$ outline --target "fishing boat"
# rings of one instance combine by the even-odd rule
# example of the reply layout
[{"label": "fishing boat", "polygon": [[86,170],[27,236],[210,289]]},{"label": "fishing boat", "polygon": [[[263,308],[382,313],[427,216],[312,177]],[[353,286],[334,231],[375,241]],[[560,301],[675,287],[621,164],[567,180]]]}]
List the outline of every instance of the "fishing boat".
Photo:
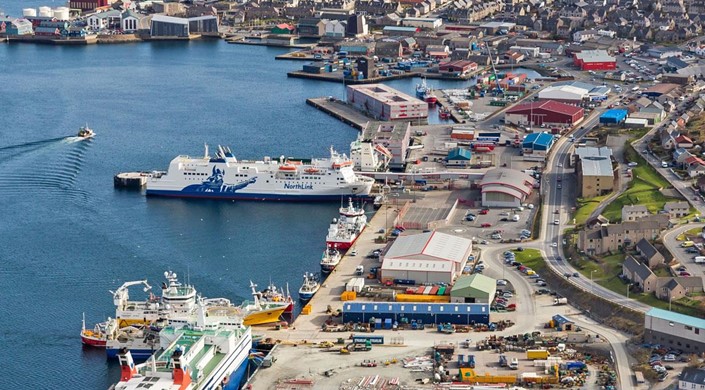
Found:
[{"label": "fishing boat", "polygon": [[333,271],[339,263],[341,259],[341,254],[336,248],[332,247],[328,247],[323,253],[322,258],[320,262],[322,272],[329,273]]},{"label": "fishing boat", "polygon": [[248,364],[252,342],[251,329],[242,325],[226,327],[219,323],[210,321],[204,310],[200,310],[198,322],[195,326],[174,327],[170,326],[161,331],[158,351],[142,364],[135,364],[130,350],[124,348],[118,355],[121,370],[120,381],[112,386],[110,390],[134,390],[146,388],[153,390],[201,390],[210,389],[235,390],[239,389]]},{"label": "fishing boat", "polygon": [[312,273],[304,273],[303,279],[303,283],[299,291],[299,296],[300,300],[305,301],[310,300],[320,288],[320,283],[319,279],[317,275]]},{"label": "fishing boat", "polygon": [[438,101],[437,97],[434,93],[432,89],[428,89],[424,97],[424,100],[431,105],[435,105]]},{"label": "fishing boat", "polygon": [[440,110],[439,108],[438,114],[441,119],[450,119],[451,115],[451,113],[449,109],[445,108],[441,108]]},{"label": "fishing boat", "polygon": [[278,322],[280,317],[292,303],[287,300],[276,301],[276,300],[260,300],[260,294],[256,289],[257,285],[251,282],[249,283],[252,290],[253,301],[246,301],[241,304],[241,307],[245,315],[244,320],[244,324],[248,326],[266,324],[276,322]]},{"label": "fishing boat", "polygon": [[418,99],[424,100],[427,92],[428,91],[428,87],[426,83],[426,78],[424,77],[423,76],[421,84],[417,84],[416,89],[416,95]]},{"label": "fishing boat", "polygon": [[341,155],[331,148],[329,158],[303,159],[287,158],[283,156],[277,159],[266,157],[257,161],[238,160],[228,147],[218,146],[216,155],[210,156],[207,145],[204,157],[178,156],[172,160],[167,171],[156,171],[151,173],[147,179],[146,195],[152,196],[195,198],[291,201],[332,201],[344,196],[368,197],[375,179],[355,174],[353,170],[354,162],[345,155]]},{"label": "fishing boat", "polygon": [[77,134],[77,137],[84,138],[91,138],[95,136],[95,134],[92,129],[90,129],[87,125],[85,126],[81,126]]},{"label": "fishing boat", "polygon": [[339,217],[333,219],[329,227],[326,242],[327,246],[341,250],[348,250],[354,243],[365,228],[367,224],[367,218],[363,208],[356,208],[353,203],[350,197],[348,206],[339,208]]},{"label": "fishing boat", "polygon": [[117,328],[117,323],[115,319],[109,317],[107,320],[96,324],[93,329],[86,329],[85,324],[85,315],[84,313],[82,323],[81,338],[82,344],[86,346],[98,348],[106,348],[106,344],[108,339],[108,335],[114,333]]},{"label": "fishing boat", "polygon": [[[285,292],[284,289],[279,289],[270,281],[268,287],[258,293],[259,300],[263,302],[287,302],[289,305],[284,309],[284,314],[289,314],[293,312],[295,304],[295,302],[289,293],[288,283]],[[250,282],[252,287],[253,283]]]}]

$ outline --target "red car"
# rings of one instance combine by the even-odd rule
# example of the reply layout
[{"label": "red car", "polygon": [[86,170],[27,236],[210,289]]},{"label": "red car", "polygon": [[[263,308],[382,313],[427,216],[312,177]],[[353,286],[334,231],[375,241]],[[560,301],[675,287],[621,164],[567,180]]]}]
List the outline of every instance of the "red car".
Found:
[{"label": "red car", "polygon": [[481,215],[485,215],[489,213],[489,209],[483,209],[479,211],[480,216]]},{"label": "red car", "polygon": [[691,275],[690,273],[686,272],[680,272],[679,275],[683,277],[690,277]]},{"label": "red car", "polygon": [[484,228],[491,227],[491,224],[489,223],[484,223],[480,225],[482,226],[480,227]]}]

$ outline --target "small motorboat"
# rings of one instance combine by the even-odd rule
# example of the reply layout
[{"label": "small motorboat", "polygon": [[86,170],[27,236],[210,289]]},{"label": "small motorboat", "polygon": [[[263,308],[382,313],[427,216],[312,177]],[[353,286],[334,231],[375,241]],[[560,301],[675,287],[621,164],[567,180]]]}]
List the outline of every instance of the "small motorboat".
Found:
[{"label": "small motorboat", "polygon": [[92,129],[90,129],[87,125],[85,126],[81,126],[78,131],[77,136],[81,138],[91,138],[95,136],[95,134]]},{"label": "small motorboat", "polygon": [[320,286],[320,282],[317,275],[310,273],[304,273],[304,279],[303,283],[299,291],[299,298],[303,301],[307,301],[311,299],[315,293],[319,290]]}]

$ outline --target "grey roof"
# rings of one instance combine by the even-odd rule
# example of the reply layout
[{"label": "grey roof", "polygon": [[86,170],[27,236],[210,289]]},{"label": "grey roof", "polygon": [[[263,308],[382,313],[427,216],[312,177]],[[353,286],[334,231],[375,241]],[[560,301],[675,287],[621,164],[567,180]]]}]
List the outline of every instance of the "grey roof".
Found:
[{"label": "grey roof", "polygon": [[690,207],[689,203],[687,202],[682,201],[680,202],[666,202],[663,209],[667,211],[681,209],[689,209]]},{"label": "grey roof", "polygon": [[575,149],[575,154],[581,159],[588,157],[608,157],[608,158],[612,156],[612,150],[607,147],[579,147]]},{"label": "grey roof", "polygon": [[632,256],[627,256],[623,264],[628,269],[630,273],[634,273],[638,275],[641,280],[645,280],[655,274],[646,265],[638,261]]},{"label": "grey roof", "polygon": [[613,171],[611,161],[608,157],[587,157],[581,160],[582,168],[582,172],[583,176],[590,176],[613,177]]},{"label": "grey roof", "polygon": [[503,168],[495,168],[487,171],[480,183],[480,187],[495,184],[503,186],[509,186],[520,190],[528,195],[531,193],[535,179],[526,173],[511,169]]},{"label": "grey roof", "polygon": [[681,285],[686,288],[697,289],[702,289],[703,287],[702,281],[701,277],[694,277],[690,276],[692,277],[674,277],[674,281],[675,280]]},{"label": "grey roof", "polygon": [[653,257],[657,254],[658,254],[658,251],[649,241],[644,238],[642,238],[637,244],[636,246],[637,250],[641,252],[647,259],[651,259]]},{"label": "grey roof", "polygon": [[705,369],[691,367],[687,367],[683,369],[680,377],[680,381],[702,385],[705,385]]},{"label": "grey roof", "polygon": [[469,239],[438,232],[428,232],[419,234],[398,237],[384,256],[385,261],[388,259],[398,258],[422,260],[449,260],[458,263],[466,262],[466,257],[472,247],[472,243]]},{"label": "grey roof", "polygon": [[680,284],[673,278],[671,278],[663,287],[667,289],[672,291],[673,290],[680,286]]},{"label": "grey roof", "polygon": [[625,212],[632,213],[630,212],[648,213],[648,209],[643,205],[627,205],[623,206],[622,211]]}]

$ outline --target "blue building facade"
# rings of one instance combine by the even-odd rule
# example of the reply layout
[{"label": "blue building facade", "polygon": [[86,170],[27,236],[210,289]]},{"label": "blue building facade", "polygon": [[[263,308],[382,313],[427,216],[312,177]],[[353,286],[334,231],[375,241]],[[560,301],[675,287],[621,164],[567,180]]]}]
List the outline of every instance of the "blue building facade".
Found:
[{"label": "blue building facade", "polygon": [[616,109],[608,110],[600,116],[599,121],[601,124],[610,125],[615,125],[623,123],[626,119],[628,114],[628,110]]},{"label": "blue building facade", "polygon": [[471,303],[429,303],[399,302],[347,302],[343,305],[342,322],[369,322],[372,318],[383,321],[388,320],[402,323],[415,321],[430,324],[448,323],[461,325],[480,324],[489,324],[489,317],[490,311],[489,304]]},{"label": "blue building facade", "polygon": [[532,133],[527,135],[522,144],[523,149],[529,149],[533,151],[543,151],[545,152],[549,150],[554,142],[554,136],[550,134],[546,133]]}]

